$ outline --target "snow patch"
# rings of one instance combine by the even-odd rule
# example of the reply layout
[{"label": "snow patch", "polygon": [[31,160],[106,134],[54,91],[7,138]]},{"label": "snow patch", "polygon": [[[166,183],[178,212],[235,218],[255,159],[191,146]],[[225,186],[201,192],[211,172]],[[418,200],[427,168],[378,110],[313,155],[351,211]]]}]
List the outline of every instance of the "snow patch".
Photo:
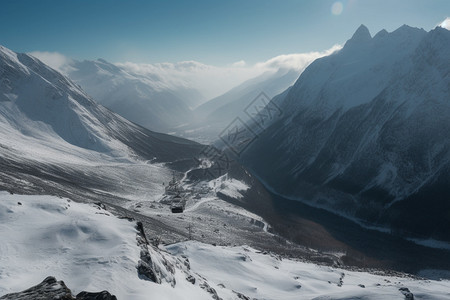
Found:
[{"label": "snow patch", "polygon": [[240,199],[244,197],[243,196],[240,192],[244,192],[249,189],[249,186],[244,183],[244,182],[231,178],[228,177],[228,174],[226,174],[222,176],[209,182],[209,187],[215,189],[216,193],[220,192],[224,194],[229,197],[236,199]]}]

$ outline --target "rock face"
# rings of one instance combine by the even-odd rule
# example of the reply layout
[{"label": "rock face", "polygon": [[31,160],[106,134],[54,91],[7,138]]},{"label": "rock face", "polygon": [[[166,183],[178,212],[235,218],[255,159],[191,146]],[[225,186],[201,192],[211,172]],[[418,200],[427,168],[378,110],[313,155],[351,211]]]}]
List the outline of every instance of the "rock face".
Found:
[{"label": "rock face", "polygon": [[97,293],[86,292],[84,291],[80,293],[75,297],[72,294],[71,290],[67,287],[63,281],[57,281],[55,277],[49,276],[41,283],[24,291],[17,293],[8,294],[4,296],[0,297],[1,300],[70,300],[117,300],[116,296],[112,295],[108,292],[104,291]]},{"label": "rock face", "polygon": [[137,271],[140,278],[144,280],[148,280],[159,284],[163,282],[163,281],[169,283],[173,288],[176,284],[176,281],[174,277],[175,272],[175,268],[173,264],[167,260],[164,256],[159,253],[158,249],[154,248],[149,243],[145,233],[143,225],[141,222],[137,222],[136,228],[137,230],[137,245],[141,248],[140,255],[140,259],[137,266]]},{"label": "rock face", "polygon": [[249,167],[276,192],[372,225],[387,227],[400,234],[421,238],[432,238],[450,241],[450,188],[450,124],[447,119],[450,114],[450,31],[440,28],[427,32],[421,29],[403,26],[391,33],[382,31],[373,37],[363,25],[340,51],[315,61],[303,72],[295,84],[277,104],[283,113],[281,118],[273,121],[258,137],[242,155],[242,162]]},{"label": "rock face", "polygon": [[45,278],[43,282],[39,284],[24,291],[17,293],[8,294],[4,296],[0,297],[1,300],[51,300],[56,299],[67,300],[71,300],[75,299],[72,295],[71,290],[67,287],[63,281],[57,281],[54,277],[48,276],[50,277]]},{"label": "rock face", "polygon": [[116,296],[112,295],[108,292],[107,291],[103,291],[98,293],[94,293],[88,292],[83,291],[76,296],[76,300],[117,300]]},{"label": "rock face", "polygon": [[414,300],[414,296],[413,293],[411,293],[409,289],[404,287],[402,288],[400,288],[399,291],[405,296],[405,300]]},{"label": "rock face", "polygon": [[137,222],[136,229],[138,230],[137,237],[137,243],[139,247],[140,245],[141,250],[140,255],[140,259],[138,263],[137,270],[138,274],[141,279],[149,280],[156,283],[161,283],[161,280],[157,276],[154,270],[154,267],[150,253],[148,248],[149,244],[145,234],[143,226],[141,222]]}]

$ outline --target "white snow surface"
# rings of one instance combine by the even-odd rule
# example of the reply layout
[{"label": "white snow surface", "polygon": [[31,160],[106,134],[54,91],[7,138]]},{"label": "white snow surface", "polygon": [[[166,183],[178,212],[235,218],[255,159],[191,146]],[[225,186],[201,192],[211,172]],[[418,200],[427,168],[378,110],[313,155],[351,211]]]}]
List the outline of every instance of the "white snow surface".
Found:
[{"label": "white snow surface", "polygon": [[[167,252],[163,249],[150,248],[153,262],[163,269],[162,260],[174,265],[175,287],[165,281],[159,284],[139,279],[136,268],[139,258],[140,249],[136,243],[136,231],[134,222],[116,218],[108,212],[95,206],[49,196],[19,196],[1,192],[0,198],[0,295],[23,290],[42,281],[45,277],[52,275],[66,283],[75,294],[83,290],[92,291],[108,290],[120,299],[211,299],[211,295],[199,286],[207,282],[222,299],[239,299],[236,292],[259,299],[403,299],[399,288],[406,287],[413,293],[416,299],[448,299],[450,295],[450,281],[420,280],[404,277],[391,277],[320,266],[295,260],[283,259],[269,253],[265,254],[246,246],[228,247],[219,247],[191,241],[166,246]],[[197,280],[193,285],[184,279],[189,273]],[[187,257],[190,263],[190,270],[182,263]],[[343,283],[341,287],[337,286],[341,278]]]},{"label": "white snow surface", "polygon": [[[18,196],[0,192],[0,264],[0,295],[20,291],[37,284],[50,275],[64,281],[74,294],[84,291],[96,291],[107,290],[121,299],[210,299],[209,294],[185,280],[183,272],[179,270],[174,274],[177,283],[174,289],[167,281],[159,284],[139,279],[136,267],[140,256],[140,249],[137,245],[135,223],[116,218],[105,211],[91,205],[78,203],[50,196]],[[151,251],[153,262],[158,263],[163,257],[173,263],[175,259],[165,252]]]},{"label": "white snow surface", "polygon": [[244,196],[239,192],[248,190],[250,188],[248,185],[241,181],[237,180],[233,178],[229,178],[227,174],[226,174],[222,176],[209,182],[209,187],[215,189],[215,193],[220,192],[224,194],[229,197],[236,199],[240,199]]},{"label": "white snow surface", "polygon": [[[193,270],[208,279],[211,286],[218,285],[218,295],[228,300],[229,290],[239,292],[253,299],[355,299],[404,299],[404,295],[398,289],[406,286],[414,295],[415,299],[450,299],[450,281],[419,280],[405,277],[395,277],[375,275],[364,272],[349,271],[292,260],[284,259],[274,255],[265,255],[252,248],[244,246],[236,247],[216,247],[195,242],[186,242],[167,247],[175,255],[186,255],[189,259]],[[343,282],[342,287],[338,286],[341,276]],[[222,284],[226,288],[221,288]]]}]

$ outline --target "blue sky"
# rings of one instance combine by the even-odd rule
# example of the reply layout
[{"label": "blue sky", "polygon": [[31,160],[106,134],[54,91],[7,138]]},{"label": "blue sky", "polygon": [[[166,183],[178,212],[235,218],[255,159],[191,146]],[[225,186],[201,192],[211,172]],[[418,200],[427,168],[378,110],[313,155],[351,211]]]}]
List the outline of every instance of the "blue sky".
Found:
[{"label": "blue sky", "polygon": [[28,0],[0,0],[0,44],[19,52],[44,51],[58,52],[75,59],[93,59],[101,57],[113,62],[129,61],[139,63],[172,62],[190,60],[216,65],[228,65],[241,60],[251,63],[266,60],[277,55],[329,49],[336,44],[343,44],[361,24],[365,24],[373,34],[384,28],[391,31],[405,24],[430,30],[450,15],[450,0],[361,0],[321,1],[264,0],[154,1],[133,0],[123,1],[75,0]]}]

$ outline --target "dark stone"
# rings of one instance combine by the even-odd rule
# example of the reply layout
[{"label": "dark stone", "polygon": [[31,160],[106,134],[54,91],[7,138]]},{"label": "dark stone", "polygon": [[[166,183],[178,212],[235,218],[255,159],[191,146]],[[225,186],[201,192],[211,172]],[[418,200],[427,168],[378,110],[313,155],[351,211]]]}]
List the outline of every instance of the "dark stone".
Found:
[{"label": "dark stone", "polygon": [[398,290],[404,295],[405,299],[406,300],[414,300],[414,296],[413,293],[410,292],[408,288],[404,287],[403,287]]},{"label": "dark stone", "polygon": [[365,285],[361,284],[358,284],[359,287],[364,288],[365,288]]},{"label": "dark stone", "polygon": [[192,284],[195,284],[196,280],[195,277],[191,276],[193,275],[188,275],[190,276],[186,277],[186,280]]},{"label": "dark stone", "polygon": [[213,296],[211,297],[215,300],[221,300],[223,299],[219,297],[215,289],[209,286],[210,285],[206,282],[205,282],[201,284],[200,283],[200,287],[205,290]]},{"label": "dark stone", "polygon": [[116,296],[112,295],[108,292],[107,291],[97,292],[99,293],[88,292],[82,291],[84,292],[80,292],[76,297],[76,300],[117,300]]},{"label": "dark stone", "polygon": [[251,298],[247,296],[244,295],[244,294],[234,291],[233,291],[237,296],[239,299],[244,300],[251,300]]},{"label": "dark stone", "polygon": [[137,270],[140,277],[140,278],[151,281],[157,283],[158,281],[157,277],[150,265],[142,260],[140,260],[138,264]]},{"label": "dark stone", "polygon": [[106,210],[106,207],[104,203],[100,202],[96,202],[95,205],[97,205],[99,208],[100,209]]},{"label": "dark stone", "polygon": [[49,276],[41,283],[24,291],[17,293],[8,294],[0,297],[1,300],[117,300],[116,296],[112,295],[108,292],[104,291],[97,293],[86,292],[84,291],[80,293],[76,297],[73,297],[71,290],[67,287],[63,281],[57,281],[55,277]]},{"label": "dark stone", "polygon": [[5,295],[0,298],[2,300],[51,300],[55,299],[66,300],[74,300],[71,291],[65,284],[63,281],[57,281],[54,277],[50,276],[45,278],[43,282],[24,291],[17,293],[13,293]]}]

